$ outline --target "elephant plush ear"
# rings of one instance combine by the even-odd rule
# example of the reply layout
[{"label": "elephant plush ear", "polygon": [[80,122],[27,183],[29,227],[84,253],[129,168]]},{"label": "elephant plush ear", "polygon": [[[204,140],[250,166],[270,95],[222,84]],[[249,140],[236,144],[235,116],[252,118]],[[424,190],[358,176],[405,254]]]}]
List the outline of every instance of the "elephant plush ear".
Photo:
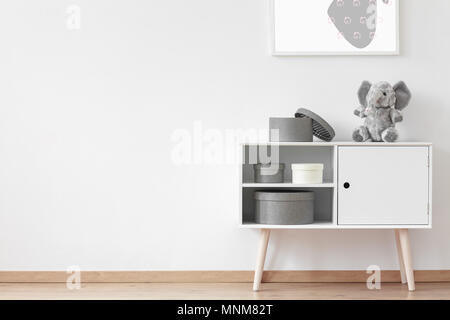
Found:
[{"label": "elephant plush ear", "polygon": [[399,110],[403,110],[409,103],[411,99],[411,93],[409,89],[403,81],[401,81],[396,84],[395,84],[393,88],[396,94],[396,100],[395,109]]},{"label": "elephant plush ear", "polygon": [[367,107],[367,96],[372,85],[371,83],[367,81],[363,81],[358,91],[358,95],[359,101],[362,106]]}]

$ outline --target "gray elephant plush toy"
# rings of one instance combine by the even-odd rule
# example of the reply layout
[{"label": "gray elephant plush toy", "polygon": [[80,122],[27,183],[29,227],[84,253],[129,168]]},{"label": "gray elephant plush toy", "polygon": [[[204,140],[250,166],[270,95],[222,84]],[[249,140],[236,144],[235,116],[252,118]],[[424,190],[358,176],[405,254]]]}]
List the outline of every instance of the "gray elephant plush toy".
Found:
[{"label": "gray elephant plush toy", "polygon": [[403,117],[400,111],[404,109],[409,103],[411,98],[411,94],[405,83],[401,81],[392,86],[387,82],[381,82],[374,84],[364,80],[358,92],[359,101],[361,106],[353,112],[357,116],[365,119],[364,125],[356,129],[353,133],[353,140],[357,142],[373,141],[374,142],[395,142],[399,136],[395,124],[402,121]]}]

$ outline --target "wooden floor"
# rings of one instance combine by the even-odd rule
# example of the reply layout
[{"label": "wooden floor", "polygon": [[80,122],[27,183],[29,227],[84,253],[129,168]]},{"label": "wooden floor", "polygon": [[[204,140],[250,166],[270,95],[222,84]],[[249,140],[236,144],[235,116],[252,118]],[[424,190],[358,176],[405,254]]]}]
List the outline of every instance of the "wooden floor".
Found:
[{"label": "wooden floor", "polygon": [[261,284],[261,292],[253,292],[251,283],[161,283],[91,283],[83,284],[79,290],[68,290],[64,283],[43,284],[37,283],[30,284],[24,283],[17,284],[11,283],[0,284],[0,299],[42,299],[46,300],[61,299],[167,299],[207,300],[212,299],[223,299],[227,300],[236,299],[293,299],[297,300],[306,299],[396,299],[450,299],[450,283],[417,283],[416,292],[409,292],[406,285],[391,283],[382,284],[381,290],[368,290],[365,283],[272,283]]}]

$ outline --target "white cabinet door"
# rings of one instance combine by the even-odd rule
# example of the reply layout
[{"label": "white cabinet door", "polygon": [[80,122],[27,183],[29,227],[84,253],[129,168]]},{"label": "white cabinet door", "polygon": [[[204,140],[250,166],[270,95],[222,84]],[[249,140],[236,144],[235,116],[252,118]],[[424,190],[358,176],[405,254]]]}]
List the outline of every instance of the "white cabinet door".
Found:
[{"label": "white cabinet door", "polygon": [[347,146],[339,147],[338,170],[338,224],[343,225],[428,225],[429,182],[429,147],[365,146]]}]

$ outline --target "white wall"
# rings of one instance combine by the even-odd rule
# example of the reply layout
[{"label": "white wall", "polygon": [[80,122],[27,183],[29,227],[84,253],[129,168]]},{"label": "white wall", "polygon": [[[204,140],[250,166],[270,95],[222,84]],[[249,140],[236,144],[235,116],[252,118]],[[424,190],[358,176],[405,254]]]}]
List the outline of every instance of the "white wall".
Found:
[{"label": "white wall", "polygon": [[[269,116],[291,116],[298,106],[307,106],[328,119],[335,127],[338,140],[349,140],[352,129],[360,123],[352,113],[357,104],[356,91],[361,80],[405,80],[415,94],[401,126],[402,140],[432,141],[435,145],[434,202],[434,228],[430,231],[411,231],[416,269],[450,269],[450,196],[450,135],[449,116],[450,49],[449,36],[450,0],[407,0],[401,4],[401,57],[271,57],[268,51],[268,5],[266,0],[75,0],[71,1],[51,0],[32,1],[16,0],[3,3],[0,16],[0,270],[63,270],[70,265],[78,265],[85,270],[240,270],[253,268],[258,232],[237,229],[238,175],[234,165],[198,165],[176,166],[171,162],[173,130],[184,128],[193,131],[193,122],[200,119],[205,129],[267,128]],[[392,231],[274,231],[268,255],[268,267],[274,269],[363,269],[376,263],[386,270],[398,267]],[[82,10],[82,30],[70,31],[66,28],[66,9],[69,4],[78,4]]]}]

